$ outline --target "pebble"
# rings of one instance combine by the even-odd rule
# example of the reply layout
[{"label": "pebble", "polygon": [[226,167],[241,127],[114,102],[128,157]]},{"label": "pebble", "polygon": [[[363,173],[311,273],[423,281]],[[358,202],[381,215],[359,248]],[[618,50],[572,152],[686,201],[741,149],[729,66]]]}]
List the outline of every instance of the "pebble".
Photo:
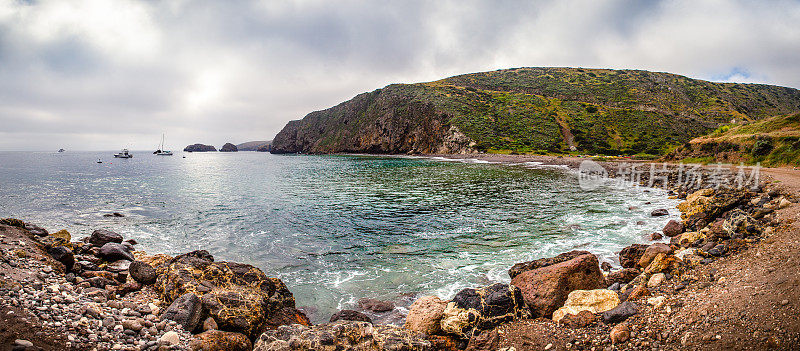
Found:
[{"label": "pebble", "polygon": [[33,347],[34,345],[33,343],[27,340],[21,339],[17,339],[14,341],[14,345],[25,347]]},{"label": "pebble", "polygon": [[174,331],[168,331],[161,336],[159,340],[160,341],[164,342],[170,345],[176,345],[179,343],[180,339],[179,335]]}]

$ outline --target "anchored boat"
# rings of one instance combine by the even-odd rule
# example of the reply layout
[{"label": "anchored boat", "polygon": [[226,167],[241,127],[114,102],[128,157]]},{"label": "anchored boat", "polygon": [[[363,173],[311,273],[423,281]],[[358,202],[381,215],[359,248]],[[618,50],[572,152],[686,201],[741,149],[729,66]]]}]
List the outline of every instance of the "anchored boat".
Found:
[{"label": "anchored boat", "polygon": [[132,158],[133,156],[134,155],[130,154],[128,149],[123,149],[120,153],[114,154],[114,157],[117,158],[123,158],[127,159],[128,158]]},{"label": "anchored boat", "polygon": [[166,150],[164,150],[164,135],[162,132],[162,137],[161,144],[160,142],[158,149],[152,154],[163,156],[171,156],[174,154],[170,151]]}]

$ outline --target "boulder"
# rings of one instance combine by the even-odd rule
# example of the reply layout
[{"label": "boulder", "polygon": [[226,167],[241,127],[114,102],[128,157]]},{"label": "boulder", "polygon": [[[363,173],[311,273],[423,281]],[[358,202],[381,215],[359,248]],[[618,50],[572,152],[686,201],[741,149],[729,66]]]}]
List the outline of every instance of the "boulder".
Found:
[{"label": "boulder", "polygon": [[583,328],[591,326],[596,324],[599,320],[599,316],[587,310],[583,310],[575,314],[567,314],[562,317],[558,323],[562,326],[570,328]]},{"label": "boulder", "polygon": [[197,143],[199,144],[194,144],[186,146],[183,151],[186,152],[216,152],[217,150],[214,146],[201,144]]},{"label": "boulder", "polygon": [[370,317],[360,312],[352,310],[341,310],[331,316],[329,322],[335,322],[340,320],[345,321],[361,321],[365,322],[372,323],[372,321]]},{"label": "boulder", "polygon": [[37,236],[43,237],[49,235],[49,232],[45,229],[34,224],[29,223],[25,223],[23,228],[27,230],[31,233]]},{"label": "boulder", "polygon": [[699,190],[687,196],[686,201],[681,203],[676,207],[682,212],[681,216],[686,227],[697,230],[701,229],[707,225],[713,219],[719,217],[722,213],[726,212],[736,206],[744,198],[744,193],[739,190],[732,189],[730,190],[720,189],[716,190],[708,188]]},{"label": "boulder", "polygon": [[644,253],[648,246],[643,244],[633,244],[629,246],[624,248],[620,251],[619,256],[620,265],[624,268],[635,268],[638,262]]},{"label": "boulder", "polygon": [[94,231],[91,235],[89,239],[89,243],[97,247],[101,247],[108,243],[122,243],[123,238],[120,234],[107,230],[103,229],[99,229]]},{"label": "boulder", "polygon": [[197,330],[204,316],[202,303],[195,293],[185,293],[173,301],[164,311],[161,316],[161,319],[167,319],[175,321],[183,326],[184,329],[190,332]]},{"label": "boulder", "polygon": [[521,290],[525,302],[531,310],[533,317],[551,317],[552,313],[564,304],[569,293],[574,290],[590,290],[604,288],[605,279],[600,270],[597,257],[592,254],[584,254],[563,262],[532,270],[526,271],[513,278],[511,284],[517,287]]},{"label": "boulder", "polygon": [[338,321],[333,323],[318,325],[312,327],[296,324],[281,326],[274,330],[267,330],[256,340],[253,351],[272,351],[345,350],[374,351],[428,351],[433,349],[431,343],[420,336],[399,327],[390,325],[374,325],[370,323],[357,321]]},{"label": "boulder", "polygon": [[381,312],[387,312],[393,310],[395,307],[393,303],[388,301],[384,301],[376,299],[367,298],[363,298],[358,301],[358,305],[360,309],[368,311],[376,312],[380,313]]},{"label": "boulder", "polygon": [[627,300],[635,301],[647,296],[650,296],[651,292],[645,286],[641,285],[639,285],[632,289],[628,295]]},{"label": "boulder", "polygon": [[231,143],[227,143],[223,145],[223,146],[220,150],[220,152],[237,152],[238,150],[237,146]]},{"label": "boulder", "polygon": [[125,271],[127,271],[130,267],[131,261],[130,261],[126,259],[121,259],[111,262],[110,262],[104,265],[105,269],[106,270],[111,272],[118,273]]},{"label": "boulder", "polygon": [[129,266],[129,272],[132,278],[136,281],[142,284],[147,285],[154,284],[157,278],[156,271],[151,265],[145,262],[139,261],[132,261]]},{"label": "boulder", "polygon": [[697,249],[693,248],[687,248],[677,253],[675,256],[683,262],[690,266],[695,266],[699,264],[703,259],[699,254]]},{"label": "boulder", "polygon": [[611,329],[610,334],[610,338],[613,344],[618,344],[626,342],[630,337],[631,335],[629,327],[625,324],[618,324]]},{"label": "boulder", "polygon": [[667,209],[658,209],[651,211],[651,216],[656,217],[665,216],[669,215],[669,213]]},{"label": "boulder", "polygon": [[436,296],[425,296],[416,300],[410,307],[405,321],[404,328],[416,333],[421,333],[429,335],[438,334],[441,330],[440,324],[443,314],[448,302],[442,300]]},{"label": "boulder", "polygon": [[71,237],[70,233],[67,230],[63,229],[51,234],[48,234],[53,237],[61,239],[67,242],[71,242]]},{"label": "boulder", "polygon": [[71,272],[74,266],[75,262],[73,251],[68,248],[63,246],[50,247],[52,248],[47,249],[48,254],[52,257],[57,261],[63,264],[67,272]]},{"label": "boulder", "polygon": [[582,255],[591,254],[590,252],[576,250],[563,253],[551,258],[544,258],[522,263],[514,264],[508,273],[511,279],[512,279],[523,272],[540,268],[564,262]]},{"label": "boulder", "polygon": [[135,260],[134,256],[130,253],[126,247],[120,244],[114,242],[110,242],[105,244],[100,248],[99,257],[107,261],[127,260],[131,261]]},{"label": "boulder", "polygon": [[142,286],[141,284],[135,281],[130,281],[119,285],[115,288],[112,290],[119,296],[124,296],[132,292],[141,290]]},{"label": "boulder", "polygon": [[308,318],[295,308],[295,301],[292,294],[280,279],[267,277],[260,269],[250,265],[231,262],[215,262],[213,257],[206,251],[200,250],[177,256],[158,266],[155,288],[162,300],[169,302],[186,293],[193,293],[200,298],[204,307],[217,323],[220,330],[238,332],[242,333],[254,339],[265,329],[287,324],[297,324],[310,325]]},{"label": "boulder", "polygon": [[218,326],[216,322],[213,318],[214,317],[208,317],[203,321],[202,325],[202,329],[205,333],[205,331],[214,330],[218,330]]},{"label": "boulder", "polygon": [[624,321],[628,318],[638,313],[638,306],[634,303],[630,301],[625,301],[614,308],[608,311],[602,313],[602,317],[605,324],[614,324],[619,323]]},{"label": "boulder", "polygon": [[657,255],[644,271],[645,274],[668,273],[673,274],[677,274],[676,269],[677,270],[683,266],[681,261],[674,256],[675,255],[661,253]]},{"label": "boulder", "polygon": [[588,311],[594,314],[604,312],[617,306],[620,302],[619,298],[616,292],[605,289],[597,289],[593,290],[577,290],[570,292],[564,305],[553,313],[552,320],[558,323],[566,314],[576,314],[582,311]]},{"label": "boulder", "polygon": [[639,269],[635,268],[625,268],[618,271],[610,272],[606,277],[606,285],[609,286],[613,285],[615,283],[625,284],[633,280],[637,276],[642,273]]},{"label": "boulder", "polygon": [[668,254],[672,252],[671,246],[663,243],[656,243],[649,246],[641,257],[638,262],[638,266],[645,268],[649,265],[656,256],[663,253]]},{"label": "boulder", "polygon": [[663,237],[661,233],[656,232],[649,234],[649,239],[650,241],[654,241],[661,240]]},{"label": "boulder", "polygon": [[491,330],[483,331],[478,334],[473,335],[470,339],[465,350],[466,351],[494,351],[498,349],[498,345],[500,341],[499,332],[495,329]]},{"label": "boulder", "polygon": [[5,219],[0,219],[0,224],[6,225],[14,227],[25,228],[25,222],[21,220],[13,218],[3,218]]},{"label": "boulder", "polygon": [[248,351],[252,350],[252,344],[248,337],[240,333],[228,332],[216,330],[209,330],[196,335],[195,335],[189,343],[189,346],[192,351]]},{"label": "boulder", "polygon": [[465,289],[456,294],[451,302],[446,304],[440,324],[442,330],[447,333],[453,334],[463,339],[469,339],[476,330],[488,330],[504,322],[528,317],[529,313],[520,289],[512,285],[498,283],[479,289]]},{"label": "boulder", "polygon": [[648,281],[647,286],[649,288],[653,288],[657,287],[662,284],[665,280],[667,276],[663,273],[657,273],[652,275]]},{"label": "boulder", "polygon": [[683,247],[688,247],[692,246],[696,242],[706,239],[706,235],[701,232],[685,232],[673,238],[673,240],[678,246]]},{"label": "boulder", "polygon": [[674,220],[670,220],[664,227],[662,230],[663,234],[669,237],[673,237],[678,235],[684,232],[685,228],[683,222]]}]

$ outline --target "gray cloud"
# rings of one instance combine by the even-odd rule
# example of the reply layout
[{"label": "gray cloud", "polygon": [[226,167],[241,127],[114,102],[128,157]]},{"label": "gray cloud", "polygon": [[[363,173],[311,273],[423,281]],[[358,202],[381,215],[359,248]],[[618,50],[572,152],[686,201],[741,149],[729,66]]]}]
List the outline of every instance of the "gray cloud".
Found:
[{"label": "gray cloud", "polygon": [[32,2],[0,0],[0,135],[0,150],[152,148],[164,131],[174,150],[193,142],[221,143],[271,138],[290,120],[393,82],[429,81],[460,73],[524,66],[570,66],[644,69],[673,72],[700,79],[754,82],[800,87],[800,26],[800,1],[636,1],[632,0],[498,1],[223,1],[150,1],[138,0],[84,1],[68,0]]}]

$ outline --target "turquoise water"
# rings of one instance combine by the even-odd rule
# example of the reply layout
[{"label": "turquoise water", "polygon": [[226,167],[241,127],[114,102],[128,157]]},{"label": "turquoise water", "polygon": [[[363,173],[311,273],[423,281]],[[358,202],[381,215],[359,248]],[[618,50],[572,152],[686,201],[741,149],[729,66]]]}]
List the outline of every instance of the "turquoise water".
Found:
[{"label": "turquoise water", "polygon": [[[576,175],[563,169],[525,164],[493,164],[445,161],[440,159],[352,156],[273,155],[264,153],[195,153],[165,157],[137,151],[131,160],[110,158],[113,152],[72,152],[60,153],[0,152],[0,217],[19,217],[52,230],[68,229],[76,239],[105,227],[139,241],[139,248],[151,253],[175,254],[205,248],[219,260],[232,260],[254,264],[270,275],[281,278],[294,294],[299,306],[308,306],[313,321],[324,321],[339,308],[353,308],[360,297],[379,298],[403,304],[420,294],[435,294],[448,299],[460,289],[508,280],[507,269],[514,263],[577,249],[592,251],[614,263],[616,251],[634,242],[646,242],[646,235],[659,229],[678,213],[661,190],[602,188],[588,192],[579,189]],[[671,208],[672,217],[649,218],[650,209]],[[101,215],[111,212],[122,212],[126,218],[106,218]],[[94,163],[100,157],[105,163]]]}]

